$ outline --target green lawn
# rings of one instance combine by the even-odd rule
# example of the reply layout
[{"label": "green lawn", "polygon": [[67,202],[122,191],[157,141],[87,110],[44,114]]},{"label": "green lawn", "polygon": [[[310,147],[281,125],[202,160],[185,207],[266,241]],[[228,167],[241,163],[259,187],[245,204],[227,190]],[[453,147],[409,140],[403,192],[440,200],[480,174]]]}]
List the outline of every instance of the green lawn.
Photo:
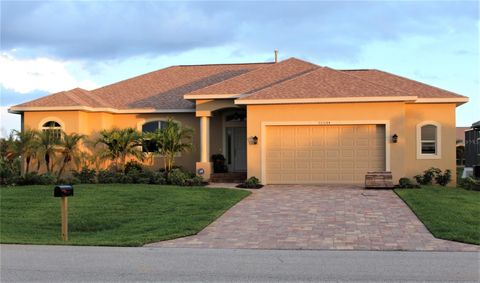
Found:
[{"label": "green lawn", "polygon": [[426,186],[419,189],[396,189],[395,191],[409,206],[435,237],[444,239],[476,244],[480,244],[480,192],[474,191],[469,191],[459,188],[453,188],[434,186]]},{"label": "green lawn", "polygon": [[189,188],[169,186],[147,185],[96,185],[75,185],[74,196],[69,198],[69,242],[63,243],[60,237],[60,198],[53,198],[53,186],[32,186],[8,188],[4,187],[0,189],[0,243],[92,245],[125,246],[139,246],[152,242],[170,239],[195,234],[201,230],[250,193],[242,190],[193,187]]}]

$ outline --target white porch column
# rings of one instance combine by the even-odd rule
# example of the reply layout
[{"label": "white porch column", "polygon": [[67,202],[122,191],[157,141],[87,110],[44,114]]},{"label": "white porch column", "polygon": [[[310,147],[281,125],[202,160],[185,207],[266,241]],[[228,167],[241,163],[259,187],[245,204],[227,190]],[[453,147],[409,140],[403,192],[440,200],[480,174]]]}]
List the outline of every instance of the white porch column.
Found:
[{"label": "white porch column", "polygon": [[212,171],[212,164],[210,161],[210,123],[211,111],[197,111],[196,116],[200,118],[200,161],[196,163],[196,174],[202,177],[205,181],[209,181]]},{"label": "white porch column", "polygon": [[210,117],[206,116],[202,116],[200,119],[200,125],[201,155],[200,162],[209,162],[210,150]]}]

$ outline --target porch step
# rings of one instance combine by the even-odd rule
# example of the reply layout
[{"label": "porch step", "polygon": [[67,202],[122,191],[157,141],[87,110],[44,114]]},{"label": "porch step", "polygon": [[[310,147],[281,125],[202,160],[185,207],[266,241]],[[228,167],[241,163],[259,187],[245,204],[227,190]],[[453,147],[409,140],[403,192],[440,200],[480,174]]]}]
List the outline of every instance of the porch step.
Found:
[{"label": "porch step", "polygon": [[210,181],[210,182],[215,183],[240,183],[244,182],[247,177],[247,173],[245,172],[231,172],[229,173],[215,173],[211,174]]}]

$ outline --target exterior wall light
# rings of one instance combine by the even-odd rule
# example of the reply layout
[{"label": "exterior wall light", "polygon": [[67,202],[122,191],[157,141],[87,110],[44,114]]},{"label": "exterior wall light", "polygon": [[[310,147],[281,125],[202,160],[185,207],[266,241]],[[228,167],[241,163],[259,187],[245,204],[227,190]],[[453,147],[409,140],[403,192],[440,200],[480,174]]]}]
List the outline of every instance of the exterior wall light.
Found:
[{"label": "exterior wall light", "polygon": [[398,135],[396,134],[395,133],[392,137],[392,141],[393,143],[397,143],[398,141]]},{"label": "exterior wall light", "polygon": [[248,139],[248,143],[251,145],[256,145],[258,142],[258,137],[256,136],[252,136],[254,137],[249,137]]}]

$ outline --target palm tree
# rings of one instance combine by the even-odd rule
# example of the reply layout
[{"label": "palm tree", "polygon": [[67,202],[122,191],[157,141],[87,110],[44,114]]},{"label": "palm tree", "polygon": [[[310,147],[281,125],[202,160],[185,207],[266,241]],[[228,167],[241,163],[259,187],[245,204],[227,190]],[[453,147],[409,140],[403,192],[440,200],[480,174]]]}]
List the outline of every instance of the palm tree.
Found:
[{"label": "palm tree", "polygon": [[73,133],[69,134],[63,132],[62,137],[59,144],[61,146],[60,153],[62,157],[62,164],[58,172],[57,178],[60,178],[68,164],[73,161],[78,165],[80,158],[80,151],[79,147],[80,145],[80,141],[86,137],[80,134]]},{"label": "palm tree", "polygon": [[120,170],[124,172],[127,157],[131,156],[143,162],[145,156],[141,146],[143,145],[141,134],[136,130],[132,128],[119,129],[115,128],[110,130],[104,130],[100,133],[100,137],[95,141],[94,145],[101,144],[105,146],[99,152],[99,156],[103,159],[108,159],[114,162],[118,169],[120,164]]},{"label": "palm tree", "polygon": [[25,161],[26,166],[25,167],[25,174],[28,174],[31,161],[35,158],[38,150],[38,145],[37,141],[38,131],[30,129],[26,129],[22,131],[14,131],[16,137],[15,144],[16,151],[18,155],[22,157]]},{"label": "palm tree", "polygon": [[187,127],[183,127],[179,124],[173,121],[172,119],[168,119],[164,128],[160,129],[153,133],[150,137],[156,142],[157,146],[157,152],[164,156],[165,168],[169,172],[172,168],[175,160],[175,156],[179,153],[185,152],[191,150],[193,145],[192,142],[193,133],[193,129]]},{"label": "palm tree", "polygon": [[[39,156],[43,156],[46,166],[47,172],[52,173],[54,166],[54,160],[59,142],[59,138],[54,135],[51,131],[47,130],[42,131],[37,133],[38,139],[37,144],[38,142],[38,152]],[[39,164],[40,166],[40,161]]]}]

